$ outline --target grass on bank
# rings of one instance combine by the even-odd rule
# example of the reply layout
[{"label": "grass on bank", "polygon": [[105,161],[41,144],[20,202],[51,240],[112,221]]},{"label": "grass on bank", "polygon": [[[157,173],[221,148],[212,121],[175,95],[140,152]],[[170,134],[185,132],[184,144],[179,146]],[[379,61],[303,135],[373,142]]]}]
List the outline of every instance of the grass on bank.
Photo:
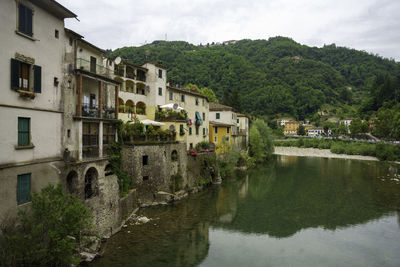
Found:
[{"label": "grass on bank", "polygon": [[376,157],[382,161],[400,161],[400,146],[382,143],[372,143],[360,142],[337,140],[334,139],[330,140],[315,138],[307,139],[299,138],[295,141],[292,140],[278,141],[275,142],[275,146],[296,147],[309,148],[330,149],[331,153],[340,154],[355,155],[372,156]]}]

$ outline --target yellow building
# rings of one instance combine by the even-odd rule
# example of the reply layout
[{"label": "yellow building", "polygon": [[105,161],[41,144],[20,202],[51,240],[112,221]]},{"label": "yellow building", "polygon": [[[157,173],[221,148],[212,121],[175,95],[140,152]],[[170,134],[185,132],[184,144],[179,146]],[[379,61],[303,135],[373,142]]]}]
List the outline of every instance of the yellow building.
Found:
[{"label": "yellow building", "polygon": [[233,125],[220,122],[210,121],[209,124],[210,125],[209,130],[209,142],[214,144],[216,153],[219,154],[227,152],[222,144],[226,142],[226,144],[230,144],[228,146],[229,148],[232,143],[232,133],[231,129]]},{"label": "yellow building", "polygon": [[294,120],[291,120],[287,122],[286,121],[284,131],[284,135],[296,135],[299,127],[299,122]]}]

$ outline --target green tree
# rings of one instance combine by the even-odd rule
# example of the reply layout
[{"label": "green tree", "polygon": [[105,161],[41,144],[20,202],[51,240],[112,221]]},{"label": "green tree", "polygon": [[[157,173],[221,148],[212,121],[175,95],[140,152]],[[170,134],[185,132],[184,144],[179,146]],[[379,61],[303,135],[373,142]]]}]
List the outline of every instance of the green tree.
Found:
[{"label": "green tree", "polygon": [[305,129],[303,125],[300,125],[297,132],[298,135],[302,136],[306,135],[306,133]]},{"label": "green tree", "polygon": [[352,120],[349,127],[351,135],[354,136],[358,135],[358,134],[362,133],[362,123],[361,119],[357,117]]},{"label": "green tree", "polygon": [[250,149],[252,156],[258,161],[268,160],[272,155],[274,150],[273,139],[272,131],[264,121],[260,119],[256,119],[252,124],[249,135]]},{"label": "green tree", "polygon": [[16,222],[12,225],[5,225],[2,229],[0,236],[0,262],[7,266],[68,266],[79,263],[79,258],[74,254],[77,247],[92,227],[92,221],[90,211],[79,199],[74,196],[68,196],[63,193],[61,183],[56,186],[50,185],[42,189],[40,193],[33,193],[32,196],[31,208],[29,212],[24,212],[20,211]]},{"label": "green tree", "polygon": [[199,93],[206,97],[207,97],[210,102],[218,102],[218,101],[214,92],[212,89],[205,87],[200,89],[199,88]]}]

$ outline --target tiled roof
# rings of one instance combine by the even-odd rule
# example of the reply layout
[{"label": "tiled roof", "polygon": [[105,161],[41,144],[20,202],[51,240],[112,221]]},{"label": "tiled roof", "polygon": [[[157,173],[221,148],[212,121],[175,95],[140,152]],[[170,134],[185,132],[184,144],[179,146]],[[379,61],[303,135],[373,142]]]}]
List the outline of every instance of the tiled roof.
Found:
[{"label": "tiled roof", "polygon": [[170,89],[175,90],[180,92],[193,95],[206,99],[208,102],[208,98],[205,96],[204,96],[196,91],[188,89],[180,88],[169,86],[167,86],[169,90]]},{"label": "tiled roof", "polygon": [[232,107],[228,106],[213,102],[211,102],[209,108],[210,111],[218,111],[222,110],[231,111],[234,109]]}]

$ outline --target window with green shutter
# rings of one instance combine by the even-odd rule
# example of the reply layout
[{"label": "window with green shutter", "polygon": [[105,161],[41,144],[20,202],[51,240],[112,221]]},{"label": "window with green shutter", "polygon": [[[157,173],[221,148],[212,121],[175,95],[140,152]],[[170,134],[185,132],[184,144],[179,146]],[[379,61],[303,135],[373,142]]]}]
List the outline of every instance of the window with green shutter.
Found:
[{"label": "window with green shutter", "polygon": [[193,128],[189,127],[189,135],[192,135],[192,129]]},{"label": "window with green shutter", "polygon": [[203,135],[206,135],[206,130],[203,126]]},{"label": "window with green shutter", "polygon": [[199,127],[194,128],[196,129],[196,135],[199,135]]},{"label": "window with green shutter", "polygon": [[32,9],[31,9],[20,3],[18,5],[18,31],[31,37],[33,36],[32,25],[32,21],[33,13]]},{"label": "window with green shutter", "polygon": [[31,180],[31,173],[26,173],[28,174],[24,174],[18,175],[17,180],[17,204],[20,205],[25,203],[30,202]]},{"label": "window with green shutter", "polygon": [[18,117],[18,146],[29,146],[30,144],[30,118],[28,118]]},{"label": "window with green shutter", "polygon": [[216,119],[220,119],[220,113],[216,113]]}]

